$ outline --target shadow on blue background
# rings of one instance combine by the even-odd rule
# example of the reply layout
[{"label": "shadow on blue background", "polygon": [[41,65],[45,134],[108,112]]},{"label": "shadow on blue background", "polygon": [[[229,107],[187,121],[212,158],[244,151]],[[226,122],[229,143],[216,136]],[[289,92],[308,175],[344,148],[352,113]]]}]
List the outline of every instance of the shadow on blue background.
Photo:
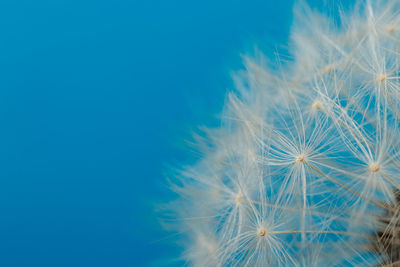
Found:
[{"label": "shadow on blue background", "polygon": [[168,234],[160,230],[152,210],[154,203],[169,195],[164,187],[166,164],[185,161],[184,142],[197,125],[218,125],[215,115],[221,110],[226,89],[232,88],[229,71],[241,69],[241,54],[252,50],[255,44],[273,54],[274,44],[286,44],[292,12],[292,1],[242,0],[204,1],[164,0],[120,1],[68,0],[28,1],[3,0],[0,4],[0,120],[1,124],[0,139],[0,266],[142,266],[168,264],[177,256],[178,249],[168,245]]}]

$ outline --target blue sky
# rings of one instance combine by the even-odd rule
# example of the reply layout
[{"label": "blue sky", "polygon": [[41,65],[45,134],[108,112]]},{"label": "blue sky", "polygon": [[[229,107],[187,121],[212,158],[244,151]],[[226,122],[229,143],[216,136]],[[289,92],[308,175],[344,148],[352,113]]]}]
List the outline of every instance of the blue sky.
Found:
[{"label": "blue sky", "polygon": [[177,249],[169,245],[168,233],[163,232],[158,225],[153,210],[154,203],[166,201],[168,194],[165,183],[168,166],[190,160],[190,153],[185,152],[185,140],[198,125],[218,125],[217,113],[221,110],[226,90],[232,88],[230,72],[241,68],[241,54],[251,53],[256,45],[272,57],[275,46],[284,45],[287,41],[292,15],[292,1],[244,0],[201,1],[125,0],[116,1],[70,0],[27,1],[3,0],[0,4],[0,120],[2,127],[0,134],[0,266],[153,266],[173,264],[168,260],[176,257]]}]

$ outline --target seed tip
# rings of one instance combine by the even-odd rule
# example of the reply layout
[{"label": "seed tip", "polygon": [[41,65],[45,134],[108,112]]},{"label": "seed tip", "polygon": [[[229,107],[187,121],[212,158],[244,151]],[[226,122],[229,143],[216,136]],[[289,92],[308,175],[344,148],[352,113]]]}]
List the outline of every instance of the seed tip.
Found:
[{"label": "seed tip", "polygon": [[369,165],[369,171],[373,173],[375,173],[379,171],[381,167],[378,163],[373,163]]},{"label": "seed tip", "polygon": [[259,233],[257,234],[261,237],[264,237],[267,233],[266,229],[264,228],[259,228],[257,233]]},{"label": "seed tip", "polygon": [[305,158],[305,155],[303,154],[300,155],[296,157],[296,162],[300,162],[300,163],[304,162]]},{"label": "seed tip", "polygon": [[312,109],[313,111],[317,110],[321,110],[322,108],[322,104],[319,100],[315,100],[312,105]]},{"label": "seed tip", "polygon": [[385,28],[386,31],[391,34],[394,34],[396,30],[396,27],[393,25],[387,25]]},{"label": "seed tip", "polygon": [[333,70],[333,66],[332,65],[328,65],[323,68],[323,72],[326,73],[331,72]]},{"label": "seed tip", "polygon": [[240,204],[238,203],[242,202],[243,198],[241,194],[238,194],[235,199],[237,204]]},{"label": "seed tip", "polygon": [[256,160],[256,155],[254,151],[252,150],[248,150],[248,154],[247,155],[249,160],[254,161]]},{"label": "seed tip", "polygon": [[387,79],[387,75],[383,74],[381,74],[377,76],[376,80],[379,82],[383,82]]}]

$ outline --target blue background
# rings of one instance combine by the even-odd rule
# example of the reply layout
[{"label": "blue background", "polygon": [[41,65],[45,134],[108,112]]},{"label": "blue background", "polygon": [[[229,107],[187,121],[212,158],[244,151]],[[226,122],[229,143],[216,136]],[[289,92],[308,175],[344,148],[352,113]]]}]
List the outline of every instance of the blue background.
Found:
[{"label": "blue background", "polygon": [[292,1],[243,0],[201,1],[173,0],[96,1],[92,0],[41,0],[33,1],[1,0],[0,6],[0,266],[145,266],[172,265],[179,249],[169,245],[171,239],[160,229],[153,211],[155,203],[165,201],[169,195],[165,185],[167,164],[175,165],[188,159],[184,141],[198,125],[219,125],[216,115],[221,110],[226,90],[232,87],[230,72],[242,68],[240,54],[252,53],[255,45],[272,57],[276,45],[286,44],[292,17]]}]

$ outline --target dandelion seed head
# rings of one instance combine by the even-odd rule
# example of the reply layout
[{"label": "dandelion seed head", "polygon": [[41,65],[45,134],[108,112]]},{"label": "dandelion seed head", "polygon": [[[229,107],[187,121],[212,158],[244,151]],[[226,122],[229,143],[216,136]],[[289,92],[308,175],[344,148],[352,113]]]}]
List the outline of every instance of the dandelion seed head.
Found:
[{"label": "dandelion seed head", "polygon": [[371,1],[359,0],[353,11],[341,14],[339,23],[314,11],[302,2],[297,9],[292,34],[290,61],[277,61],[281,69],[267,65],[265,57],[260,54],[244,59],[244,69],[233,74],[235,88],[228,95],[223,113],[221,126],[197,137],[199,160],[194,166],[184,167],[172,186],[178,198],[171,204],[177,231],[186,238],[184,258],[193,266],[378,266],[398,264],[400,257],[399,249],[400,171],[400,77],[400,55],[396,31],[400,24],[400,2],[393,0]]}]

